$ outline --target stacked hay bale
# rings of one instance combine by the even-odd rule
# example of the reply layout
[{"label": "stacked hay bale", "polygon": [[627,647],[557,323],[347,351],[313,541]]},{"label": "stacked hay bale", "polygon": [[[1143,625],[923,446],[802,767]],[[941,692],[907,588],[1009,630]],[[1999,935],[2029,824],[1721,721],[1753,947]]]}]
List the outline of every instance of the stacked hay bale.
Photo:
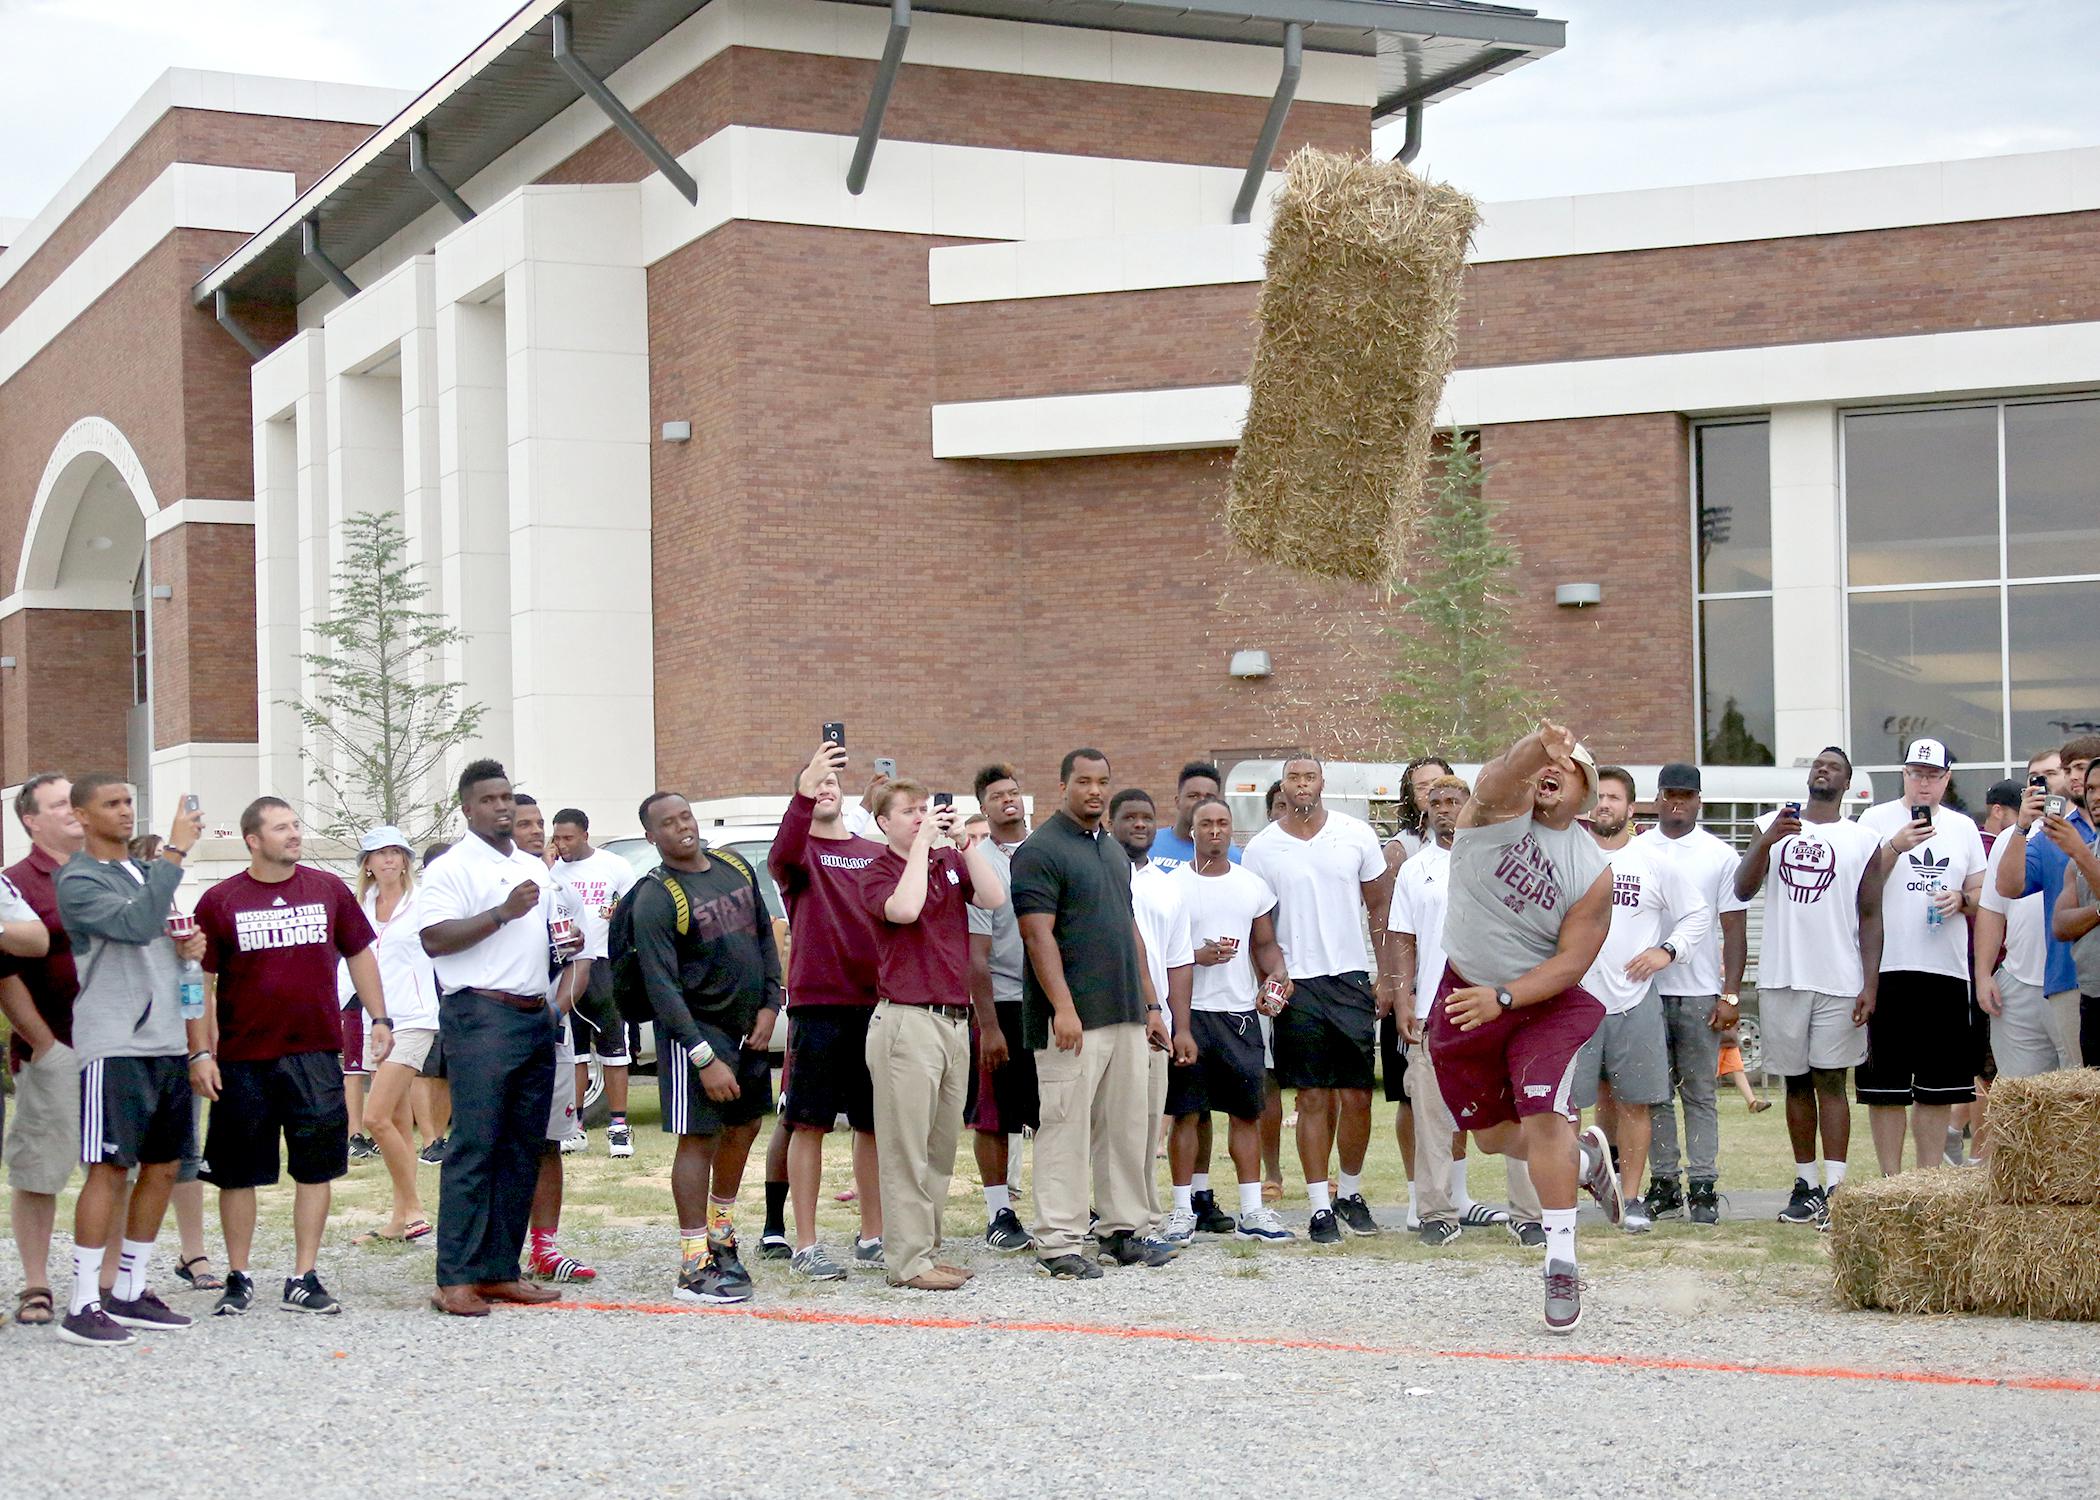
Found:
[{"label": "stacked hay bale", "polygon": [[1988,1173],[1944,1168],[1849,1184],[1832,1199],[1831,1248],[1837,1290],[1852,1305],[1904,1312],[1962,1311],[2059,1319],[2100,1320],[2100,1070],[2086,1069],[1998,1082],[1987,1110],[1993,1149]]},{"label": "stacked hay bale", "polygon": [[1226,521],[1234,542],[1258,557],[1325,578],[1385,582],[1401,571],[1409,531],[1420,515],[1438,402],[1455,356],[1464,257],[1479,216],[1475,201],[1453,188],[1424,181],[1398,163],[1305,148],[1294,155],[1274,204],[1245,427],[1234,460]]}]

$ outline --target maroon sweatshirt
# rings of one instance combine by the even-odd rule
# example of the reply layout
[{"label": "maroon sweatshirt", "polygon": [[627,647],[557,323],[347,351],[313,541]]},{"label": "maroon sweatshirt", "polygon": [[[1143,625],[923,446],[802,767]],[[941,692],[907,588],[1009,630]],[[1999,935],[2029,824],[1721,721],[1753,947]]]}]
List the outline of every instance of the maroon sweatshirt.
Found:
[{"label": "maroon sweatshirt", "polygon": [[852,1005],[872,1008],[877,1002],[877,943],[875,927],[859,895],[863,874],[885,847],[860,836],[831,841],[810,836],[815,802],[796,792],[768,853],[768,865],[783,896],[790,927],[790,964],[787,985],[789,1009],[811,1005]]}]

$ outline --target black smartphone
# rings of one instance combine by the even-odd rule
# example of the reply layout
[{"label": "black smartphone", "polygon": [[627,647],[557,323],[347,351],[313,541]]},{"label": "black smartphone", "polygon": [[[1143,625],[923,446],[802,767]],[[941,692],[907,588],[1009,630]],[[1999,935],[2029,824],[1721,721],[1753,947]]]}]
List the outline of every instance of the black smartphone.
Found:
[{"label": "black smartphone", "polygon": [[1929,825],[1934,823],[1933,810],[1929,805],[1919,804],[1911,808],[1911,817],[1913,822]]},{"label": "black smartphone", "polygon": [[845,724],[840,721],[831,721],[823,724],[822,735],[824,742],[841,747],[845,746]]},{"label": "black smartphone", "polygon": [[2046,793],[2047,787],[2047,778],[2039,773],[2029,776],[2027,784],[2030,789]]},{"label": "black smartphone", "polygon": [[1799,818],[1801,811],[1801,804],[1797,802],[1789,802],[1784,805],[1784,814]]},{"label": "black smartphone", "polygon": [[932,796],[932,805],[936,808],[952,807],[954,800],[954,793],[945,791],[935,791]]}]

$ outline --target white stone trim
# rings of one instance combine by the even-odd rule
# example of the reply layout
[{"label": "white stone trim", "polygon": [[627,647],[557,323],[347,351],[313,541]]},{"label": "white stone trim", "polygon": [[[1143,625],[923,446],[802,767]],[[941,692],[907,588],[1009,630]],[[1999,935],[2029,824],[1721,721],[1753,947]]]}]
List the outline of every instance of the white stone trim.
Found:
[{"label": "white stone trim", "polygon": [[145,534],[148,542],[183,525],[212,524],[252,526],[254,522],[254,501],[190,497],[177,500],[163,507],[147,518]]},{"label": "white stone trim", "polygon": [[1222,447],[1236,443],[1246,415],[1248,395],[1245,385],[1218,386],[935,404],[932,409],[933,457],[943,458],[1029,459]]},{"label": "white stone trim", "polygon": [[0,386],[5,384],[170,233],[181,228],[252,231],[293,198],[296,183],[292,173],[180,163],[170,165],[0,331]]},{"label": "white stone trim", "polygon": [[0,599],[0,620],[27,610],[73,610],[128,611],[134,606],[131,585],[112,581],[77,582],[61,588],[17,591]]},{"label": "white stone trim", "polygon": [[[0,220],[0,285],[7,283],[167,111],[179,108],[243,114],[337,121],[377,126],[393,116],[413,97],[407,91],[318,81],[170,67],[161,74],[32,221]],[[11,224],[18,232],[10,239],[3,233]]]},{"label": "white stone trim", "polygon": [[[160,509],[137,453],[119,428],[105,418],[97,416],[78,419],[60,438],[46,464],[24,528],[15,584],[16,594],[54,590],[57,586],[57,572],[65,541],[86,482],[75,469],[78,460],[92,455],[115,467],[148,525]],[[128,586],[125,607],[130,607]]]},{"label": "white stone trim", "polygon": [[937,305],[1262,281],[1268,225],[1264,222],[1239,225],[1223,223],[1097,238],[1038,240],[938,248],[929,252],[929,301]]}]

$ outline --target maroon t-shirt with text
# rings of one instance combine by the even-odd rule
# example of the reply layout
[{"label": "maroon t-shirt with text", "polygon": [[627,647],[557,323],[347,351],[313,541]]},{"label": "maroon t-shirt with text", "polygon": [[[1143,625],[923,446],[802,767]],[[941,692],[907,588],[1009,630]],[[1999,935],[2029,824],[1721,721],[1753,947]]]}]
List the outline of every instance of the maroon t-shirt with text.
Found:
[{"label": "maroon t-shirt with text", "polygon": [[926,901],[916,922],[896,924],[884,916],[884,907],[905,873],[906,859],[885,845],[864,873],[860,896],[878,931],[879,997],[900,1004],[968,1005],[969,938],[966,908],[975,890],[961,854],[949,848],[929,851]]},{"label": "maroon t-shirt with text", "polygon": [[876,926],[862,900],[861,882],[885,846],[857,835],[840,841],[812,837],[814,801],[796,792],[768,853],[768,865],[783,896],[791,929],[787,1003],[791,1010],[810,1005],[850,1005],[871,1007],[877,1002],[878,962]]},{"label": "maroon t-shirt with text", "polygon": [[374,941],[374,931],[347,884],[331,873],[298,865],[288,880],[265,884],[244,871],[218,882],[199,901],[195,915],[207,942],[203,968],[217,975],[218,1058],[227,1062],[270,1060],[301,1053],[341,1051],[342,1035],[336,983],[336,960],[360,953]]}]

